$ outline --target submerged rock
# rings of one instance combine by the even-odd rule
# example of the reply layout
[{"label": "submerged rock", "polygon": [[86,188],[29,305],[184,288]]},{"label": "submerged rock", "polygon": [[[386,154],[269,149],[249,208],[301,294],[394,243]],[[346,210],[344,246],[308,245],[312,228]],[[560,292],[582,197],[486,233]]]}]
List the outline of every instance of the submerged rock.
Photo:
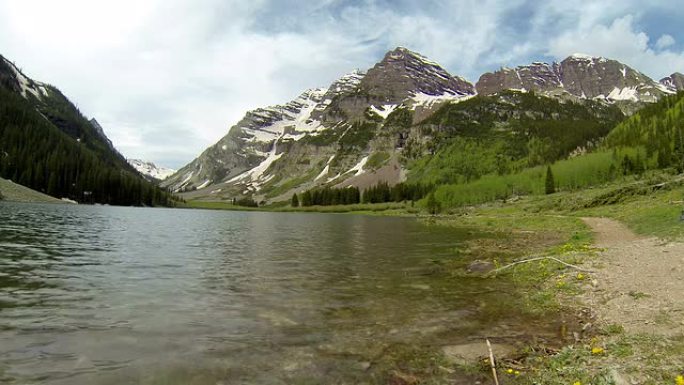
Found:
[{"label": "submerged rock", "polygon": [[486,274],[494,270],[496,267],[493,262],[489,261],[476,260],[472,262],[468,265],[467,270],[469,273],[480,274]]},{"label": "submerged rock", "polygon": [[[484,342],[462,344],[458,345],[443,346],[443,352],[448,361],[452,363],[462,365],[470,364],[481,358],[488,357],[489,353],[485,342]],[[492,343],[492,350],[496,361],[515,352],[516,350],[514,346],[503,344],[496,344]]]},{"label": "submerged rock", "polygon": [[390,373],[388,384],[393,385],[415,385],[419,383],[419,379],[411,374],[403,373],[398,371],[394,371]]}]

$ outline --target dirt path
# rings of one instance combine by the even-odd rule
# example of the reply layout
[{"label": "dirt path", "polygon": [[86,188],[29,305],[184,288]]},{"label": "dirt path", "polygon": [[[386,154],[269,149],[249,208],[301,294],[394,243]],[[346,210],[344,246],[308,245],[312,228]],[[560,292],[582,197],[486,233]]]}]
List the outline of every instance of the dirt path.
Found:
[{"label": "dirt path", "polygon": [[596,245],[604,249],[590,267],[597,272],[591,275],[591,287],[584,300],[598,313],[598,318],[607,323],[616,323],[622,325],[626,331],[636,333],[650,333],[670,336],[684,333],[684,243],[674,242],[664,242],[656,238],[640,238],[620,222],[604,218],[582,218],[596,232]]}]

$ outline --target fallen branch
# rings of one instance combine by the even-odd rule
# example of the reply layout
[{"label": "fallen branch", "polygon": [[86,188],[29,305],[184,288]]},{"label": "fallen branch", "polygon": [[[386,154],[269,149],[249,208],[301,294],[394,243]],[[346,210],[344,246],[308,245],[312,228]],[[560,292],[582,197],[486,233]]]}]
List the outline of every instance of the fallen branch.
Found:
[{"label": "fallen branch", "polygon": [[492,372],[495,383],[495,385],[499,385],[499,383],[495,365],[494,356],[491,345],[490,341],[486,338],[486,343],[488,348],[489,354],[489,359]]},{"label": "fallen branch", "polygon": [[592,270],[585,269],[578,266],[567,263],[555,257],[546,256],[544,257],[538,257],[517,261],[509,264],[500,268],[494,270],[488,273],[487,275],[495,274],[499,272],[520,264],[542,260],[552,260],[557,262],[565,266],[584,272],[593,273]]}]

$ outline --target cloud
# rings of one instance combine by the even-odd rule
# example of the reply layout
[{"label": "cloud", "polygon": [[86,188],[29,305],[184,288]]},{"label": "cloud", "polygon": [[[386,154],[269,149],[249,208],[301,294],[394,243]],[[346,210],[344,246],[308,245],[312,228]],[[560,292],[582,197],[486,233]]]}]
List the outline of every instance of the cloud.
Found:
[{"label": "cloud", "polygon": [[450,72],[475,81],[481,73],[503,66],[557,58],[579,51],[616,58],[652,76],[662,76],[684,67],[684,58],[675,48],[682,37],[676,21],[671,31],[659,25],[641,25],[640,21],[656,18],[661,14],[684,16],[683,11],[665,0],[650,2],[648,7],[635,0],[581,1],[483,0],[428,0],[418,3],[407,0],[325,0],[314,2],[291,0],[189,0],[60,0],[0,0],[0,53],[13,60],[32,77],[56,85],[89,116],[97,117],[116,146],[127,156],[143,158],[173,167],[181,167],[218,139],[250,109],[289,101],[306,89],[328,85],[338,77],[354,69],[371,67],[388,50],[403,45],[442,63]]},{"label": "cloud", "polygon": [[661,50],[663,50],[674,45],[676,42],[674,38],[670,35],[666,34],[660,37],[657,41],[655,45],[656,49]]},{"label": "cloud", "polygon": [[572,53],[579,52],[608,57],[621,61],[658,79],[668,75],[680,68],[684,68],[684,53],[666,49],[674,44],[674,38],[663,36],[652,46],[649,35],[637,27],[634,16],[627,15],[616,19],[609,24],[600,24],[590,25],[567,31],[549,42],[548,54],[560,59]]}]

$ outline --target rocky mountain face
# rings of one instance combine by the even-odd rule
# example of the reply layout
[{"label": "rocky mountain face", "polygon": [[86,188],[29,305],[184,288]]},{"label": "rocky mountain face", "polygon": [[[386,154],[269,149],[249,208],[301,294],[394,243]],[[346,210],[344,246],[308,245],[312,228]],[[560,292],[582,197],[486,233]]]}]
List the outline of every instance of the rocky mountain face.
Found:
[{"label": "rocky mountain face", "polygon": [[270,189],[279,190],[273,184],[279,164],[291,163],[296,154],[307,153],[307,159],[301,159],[288,167],[289,172],[306,173],[314,163],[322,163],[321,169],[308,182],[325,182],[329,173],[341,182],[361,171],[364,153],[368,148],[358,149],[360,153],[338,152],[338,139],[353,141],[366,140],[376,136],[375,129],[368,126],[384,121],[394,111],[401,107],[422,111],[431,110],[446,102],[472,97],[475,93],[475,87],[462,78],[452,76],[439,65],[416,53],[400,47],[386,54],[384,59],[366,72],[356,71],[341,77],[326,88],[308,90],[291,102],[248,112],[243,119],[230,129],[228,134],[162,184],[176,191],[198,190],[213,185],[213,194],[242,192],[247,193],[259,192],[271,181]]},{"label": "rocky mountain face", "polygon": [[155,165],[153,162],[145,161],[138,159],[127,159],[128,163],[149,180],[153,182],[158,182],[163,180],[174,174],[176,170],[171,169]]},{"label": "rocky mountain face", "polygon": [[95,118],[93,118],[89,120],[89,121],[92,126],[95,130],[95,131],[105,143],[106,143],[110,150],[118,152],[111,141],[107,136],[103,128]]},{"label": "rocky mountain face", "polygon": [[676,72],[671,75],[660,80],[661,84],[670,89],[680,91],[684,90],[684,75],[680,73]]},{"label": "rocky mountain face", "polygon": [[[583,55],[574,55],[556,64],[539,63],[483,74],[475,86],[464,79],[450,74],[438,64],[408,49],[400,47],[387,53],[381,61],[366,71],[355,71],[343,76],[325,88],[307,90],[290,103],[249,111],[245,117],[230,129],[227,135],[161,184],[174,191],[185,192],[188,198],[229,199],[249,194],[259,200],[276,201],[289,199],[292,193],[319,186],[367,186],[383,180],[391,184],[406,180],[410,160],[434,154],[444,139],[445,128],[431,117],[444,106],[511,90],[522,92],[534,91],[539,95],[556,99],[617,105],[624,111],[674,92],[681,78],[675,75],[660,83],[617,61]],[[464,118],[469,128],[480,123],[468,121],[477,114],[467,114]],[[537,116],[540,111],[524,111],[523,104],[519,113]],[[469,107],[477,111],[478,105],[493,104],[476,102]],[[586,113],[599,119],[592,106]],[[582,137],[592,137],[590,132]]]},{"label": "rocky mountain face", "polygon": [[557,97],[566,97],[574,99],[596,99],[611,102],[651,103],[656,101],[661,97],[675,92],[676,87],[671,85],[657,82],[645,75],[617,61],[604,58],[579,54],[575,54],[558,63],[549,64],[536,62],[530,65],[513,68],[503,68],[492,73],[484,73],[475,85],[479,94],[489,95],[508,89],[513,89],[538,92],[545,95]]}]

